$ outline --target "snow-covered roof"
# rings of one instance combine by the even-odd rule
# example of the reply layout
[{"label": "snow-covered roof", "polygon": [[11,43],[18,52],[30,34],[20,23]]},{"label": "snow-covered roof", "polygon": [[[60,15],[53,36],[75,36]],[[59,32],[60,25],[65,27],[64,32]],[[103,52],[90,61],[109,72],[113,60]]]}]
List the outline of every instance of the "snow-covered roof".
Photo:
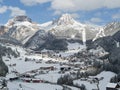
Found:
[{"label": "snow-covered roof", "polygon": [[107,87],[114,88],[117,86],[117,83],[109,83],[108,82]]}]

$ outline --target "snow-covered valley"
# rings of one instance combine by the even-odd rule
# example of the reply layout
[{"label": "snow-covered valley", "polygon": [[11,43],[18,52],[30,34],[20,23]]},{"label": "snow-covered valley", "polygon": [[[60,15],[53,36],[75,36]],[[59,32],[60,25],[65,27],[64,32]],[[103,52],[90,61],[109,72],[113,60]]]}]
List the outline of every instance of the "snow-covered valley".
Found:
[{"label": "snow-covered valley", "polygon": [[[33,52],[30,51],[17,46],[7,46],[12,48],[12,50],[17,50],[20,54],[20,56],[16,58],[12,56],[9,58],[8,56],[4,56],[3,59],[3,60],[8,67],[9,71],[6,76],[5,78],[7,81],[7,86],[9,89],[10,90],[46,90],[63,90],[64,86],[62,85],[57,84],[58,80],[61,76],[68,75],[68,74],[72,76],[74,84],[72,86],[67,85],[65,90],[69,89],[72,90],[81,90],[80,87],[73,86],[77,84],[78,86],[85,85],[86,89],[88,90],[97,89],[96,84],[97,83],[93,83],[91,85],[90,81],[92,82],[92,79],[96,78],[100,78],[103,77],[103,78],[100,82],[99,87],[100,85],[100,90],[106,90],[106,87],[112,77],[116,75],[115,74],[111,72],[108,72],[104,71],[99,74],[96,76],[90,76],[85,79],[84,76],[80,79],[78,78],[77,80],[76,76],[78,72],[78,71],[83,72],[85,72],[91,68],[91,67],[89,64],[87,68],[87,64],[86,67],[84,61],[73,61],[73,62],[68,60],[71,55],[73,55],[79,51],[83,51],[85,49],[84,45],[80,50],[79,44],[77,43],[74,44],[75,47],[73,48],[70,46],[74,45],[69,43],[69,50],[66,52],[61,52],[56,54],[52,57],[47,54],[49,53],[43,52],[40,54]],[[61,55],[61,57],[57,57],[60,55]],[[71,52],[71,54],[67,53],[70,52]],[[104,85],[103,83],[104,81]],[[64,55],[65,54],[67,55]],[[62,58],[63,57],[65,58]],[[83,80],[84,79],[86,80]]]},{"label": "snow-covered valley", "polygon": [[73,19],[71,15],[66,13],[66,14],[61,15],[58,19],[44,23],[40,24],[34,22],[28,17],[23,15],[15,17],[11,19],[4,25],[0,27],[0,76],[5,76],[0,78],[0,90],[6,87],[10,90],[106,90],[107,86],[112,84],[116,84],[118,89],[120,78],[120,59],[119,61],[120,55],[120,29],[119,31],[120,23],[117,22],[108,24],[105,27],[101,26],[97,26],[89,24],[85,24],[77,21],[78,20]]}]

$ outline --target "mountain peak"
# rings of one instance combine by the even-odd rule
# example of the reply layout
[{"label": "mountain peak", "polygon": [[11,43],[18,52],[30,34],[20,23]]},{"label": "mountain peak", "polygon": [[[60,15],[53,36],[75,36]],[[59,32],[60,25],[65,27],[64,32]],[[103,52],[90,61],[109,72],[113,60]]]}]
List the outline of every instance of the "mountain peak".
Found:
[{"label": "mountain peak", "polygon": [[58,23],[56,24],[61,25],[67,25],[71,24],[72,25],[73,24],[75,20],[73,19],[71,15],[66,13],[67,14],[60,15],[62,16],[58,19]]},{"label": "mountain peak", "polygon": [[11,26],[18,22],[27,22],[31,23],[32,21],[29,17],[22,15],[20,16],[16,16],[8,21],[6,25],[7,26]]},{"label": "mountain peak", "polygon": [[15,21],[19,21],[20,22],[25,21],[32,22],[32,20],[28,17],[23,15],[21,16],[17,16],[12,19]]}]

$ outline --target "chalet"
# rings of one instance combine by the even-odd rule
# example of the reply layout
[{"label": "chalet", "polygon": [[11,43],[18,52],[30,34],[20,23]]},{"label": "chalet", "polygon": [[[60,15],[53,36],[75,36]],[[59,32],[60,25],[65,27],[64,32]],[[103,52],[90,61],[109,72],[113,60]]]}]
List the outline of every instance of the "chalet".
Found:
[{"label": "chalet", "polygon": [[77,71],[81,70],[79,69],[81,68],[75,68],[72,70]]},{"label": "chalet", "polygon": [[9,61],[9,59],[4,60],[7,61]]},{"label": "chalet", "polygon": [[42,83],[43,81],[44,80],[36,79],[32,79],[32,82],[35,83]]},{"label": "chalet", "polygon": [[57,61],[49,60],[44,63],[49,64],[54,64],[59,63]]},{"label": "chalet", "polygon": [[39,70],[37,74],[45,74],[49,72],[50,71],[44,70]]},{"label": "chalet", "polygon": [[116,83],[108,83],[106,89],[107,90],[119,90],[120,86],[120,85],[119,85]]},{"label": "chalet", "polygon": [[71,70],[71,67],[65,66],[59,68],[61,69],[59,70],[63,71],[67,71]]},{"label": "chalet", "polygon": [[36,75],[31,73],[30,73],[26,73],[24,74],[20,77],[32,78]]},{"label": "chalet", "polygon": [[33,83],[41,83],[45,81],[38,79],[33,78],[35,79],[31,78],[25,78],[20,80],[24,81],[22,82]]},{"label": "chalet", "polygon": [[45,70],[54,70],[56,68],[53,66],[49,66],[51,67],[40,67],[40,69]]},{"label": "chalet", "polygon": [[12,67],[16,66],[16,63],[12,64],[9,64],[10,67]]},{"label": "chalet", "polygon": [[41,54],[41,51],[36,51],[33,53],[40,54]]},{"label": "chalet", "polygon": [[42,61],[41,60],[37,60],[36,63],[42,63]]},{"label": "chalet", "polygon": [[20,79],[24,82],[30,83],[32,80],[31,78],[23,78],[25,79]]},{"label": "chalet", "polygon": [[19,77],[13,77],[8,79],[11,81],[14,81],[19,79]]}]

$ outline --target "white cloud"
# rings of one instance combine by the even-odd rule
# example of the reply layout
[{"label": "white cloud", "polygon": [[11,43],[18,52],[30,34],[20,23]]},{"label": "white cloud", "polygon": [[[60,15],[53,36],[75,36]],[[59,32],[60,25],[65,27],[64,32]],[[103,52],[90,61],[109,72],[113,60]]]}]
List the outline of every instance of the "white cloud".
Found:
[{"label": "white cloud", "polygon": [[120,12],[117,13],[112,16],[113,19],[120,19]]},{"label": "white cloud", "polygon": [[60,11],[56,10],[53,15],[61,15],[63,13]]},{"label": "white cloud", "polygon": [[104,6],[108,8],[120,8],[120,0],[104,0]]},{"label": "white cloud", "polygon": [[[120,0],[20,0],[24,5],[31,6],[39,4],[41,4],[45,3],[50,2],[51,7],[50,5],[49,10],[52,10],[50,9],[54,10],[54,14],[52,15],[61,15],[59,14],[67,12],[71,13],[75,13],[77,11],[90,11],[102,8],[114,9],[115,8],[120,8]],[[99,16],[100,12],[98,15],[95,16]]]},{"label": "white cloud", "polygon": [[86,11],[94,10],[105,7],[108,8],[120,8],[120,0],[63,0],[65,1],[61,0],[52,0],[51,4],[51,8],[55,10],[65,11],[69,11],[72,12],[81,10]]},{"label": "white cloud", "polygon": [[0,7],[0,14],[5,13],[7,10],[7,6],[4,6]]},{"label": "white cloud", "polygon": [[51,1],[52,0],[20,0],[24,5],[31,6],[44,3]]},{"label": "white cloud", "polygon": [[15,7],[9,6],[8,8],[11,12],[11,16],[13,17],[19,15],[26,15],[26,11],[21,9],[17,7]]},{"label": "white cloud", "polygon": [[2,14],[6,12],[8,11],[6,10],[10,10],[11,11],[11,15],[9,16],[15,17],[13,16],[22,15],[26,15],[26,11],[19,8],[20,7],[7,6],[1,6],[0,9],[0,14]]},{"label": "white cloud", "polygon": [[[80,18],[80,15],[76,13],[68,13],[74,18]],[[59,16],[63,14],[64,13],[66,12],[56,11],[55,11],[53,15],[59,15]]]},{"label": "white cloud", "polygon": [[56,10],[65,11],[73,10],[75,6],[73,2],[73,0],[63,0],[65,1],[59,0],[53,0],[51,4],[51,8]]},{"label": "white cloud", "polygon": [[104,21],[102,19],[94,17],[95,18],[91,18],[90,21],[90,22],[94,23],[98,23]]},{"label": "white cloud", "polygon": [[76,19],[81,17],[80,16],[80,15],[76,13],[72,13],[70,15],[74,18]]}]

